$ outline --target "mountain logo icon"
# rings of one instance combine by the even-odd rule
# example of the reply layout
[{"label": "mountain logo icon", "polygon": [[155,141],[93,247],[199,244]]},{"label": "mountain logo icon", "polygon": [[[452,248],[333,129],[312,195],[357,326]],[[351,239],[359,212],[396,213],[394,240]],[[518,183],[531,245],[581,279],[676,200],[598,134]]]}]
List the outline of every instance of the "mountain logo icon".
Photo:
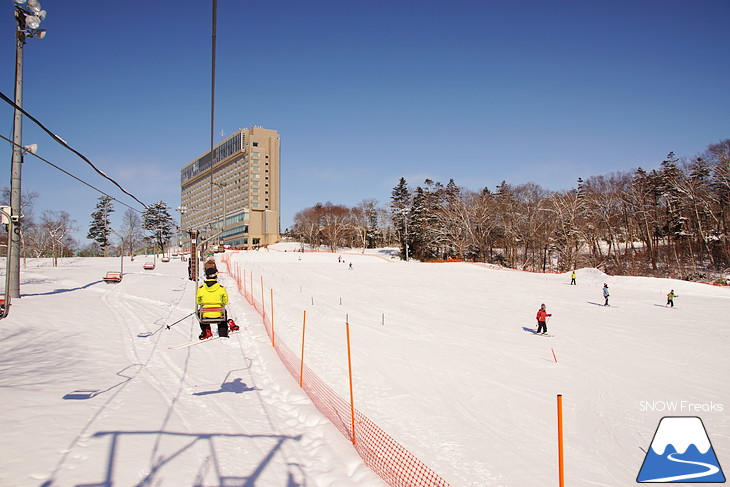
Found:
[{"label": "mountain logo icon", "polygon": [[724,483],[726,479],[721,468],[703,423],[699,417],[663,417],[660,421],[636,480],[639,483],[671,483],[675,482],[694,483]]}]

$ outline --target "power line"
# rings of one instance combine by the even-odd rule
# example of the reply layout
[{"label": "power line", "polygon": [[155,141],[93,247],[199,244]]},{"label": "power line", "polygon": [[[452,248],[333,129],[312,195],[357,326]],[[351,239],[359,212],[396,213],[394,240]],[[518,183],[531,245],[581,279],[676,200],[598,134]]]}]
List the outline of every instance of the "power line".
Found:
[{"label": "power line", "polygon": [[[44,158],[32,152],[28,152],[28,153],[51,166],[85,185],[115,201],[126,207],[131,209],[136,212],[141,213],[138,209],[132,207],[108,194],[102,190],[95,187],[89,183],[83,180],[71,173],[58,166]],[[16,145],[13,141],[6,137],[0,134],[0,138],[1,138],[9,142],[14,145]],[[21,146],[18,146],[23,150],[25,149]]]},{"label": "power line", "polygon": [[0,91],[0,97],[35,123],[55,140],[60,144],[77,155],[94,169],[100,175],[111,182],[123,192],[139,203],[147,209],[147,205],[145,204],[136,197],[124,189],[122,186],[99,169],[87,158],[82,154],[68,145],[65,141],[52,132],[39,121],[23,109],[17,105],[9,98]]}]

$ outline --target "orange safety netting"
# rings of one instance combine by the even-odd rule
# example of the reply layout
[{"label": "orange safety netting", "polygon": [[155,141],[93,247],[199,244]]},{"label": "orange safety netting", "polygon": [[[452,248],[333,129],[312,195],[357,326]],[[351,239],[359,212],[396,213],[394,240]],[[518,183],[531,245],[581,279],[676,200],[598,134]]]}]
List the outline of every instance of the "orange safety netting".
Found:
[{"label": "orange safety netting", "polygon": [[[280,359],[294,378],[300,381],[303,389],[323,415],[347,438],[354,443],[354,447],[366,464],[389,485],[395,487],[449,487],[449,484],[362,413],[341,398],[310,369],[301,363],[301,359],[282,342],[272,339],[275,349]],[[230,259],[227,254],[222,260],[228,267],[228,272],[236,281],[239,293],[250,303],[262,317],[264,326],[270,339],[273,333],[270,319],[262,303],[254,297],[252,275],[245,283],[246,275],[242,276],[238,266],[231,266]],[[352,431],[352,418],[354,410],[355,432]],[[260,295],[263,301],[264,293],[263,288]]]}]

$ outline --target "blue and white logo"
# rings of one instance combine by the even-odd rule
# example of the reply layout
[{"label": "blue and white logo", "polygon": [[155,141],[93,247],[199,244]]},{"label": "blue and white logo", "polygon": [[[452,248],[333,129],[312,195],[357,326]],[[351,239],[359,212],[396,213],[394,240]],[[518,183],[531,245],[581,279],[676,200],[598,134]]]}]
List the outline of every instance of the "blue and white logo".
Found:
[{"label": "blue and white logo", "polygon": [[661,419],[636,481],[642,483],[670,483],[674,482],[697,483],[724,483],[726,480],[701,419],[697,417],[665,417]]}]

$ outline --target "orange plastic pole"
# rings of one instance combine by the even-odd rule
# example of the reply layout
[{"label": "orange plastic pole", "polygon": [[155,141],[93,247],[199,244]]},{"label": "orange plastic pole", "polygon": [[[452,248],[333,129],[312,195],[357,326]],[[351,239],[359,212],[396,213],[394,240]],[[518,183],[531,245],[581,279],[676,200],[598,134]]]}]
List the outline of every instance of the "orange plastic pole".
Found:
[{"label": "orange plastic pole", "polygon": [[274,306],[273,289],[274,288],[270,289],[271,317],[271,322],[272,346],[276,347],[275,346],[275,337],[274,316]]},{"label": "orange plastic pole", "polygon": [[562,406],[562,394],[557,394],[557,407],[558,429],[558,450],[559,472],[559,486],[564,487],[564,466],[563,443],[563,429]]},{"label": "orange plastic pole", "polygon": [[556,356],[556,355],[553,348],[551,348],[552,354],[553,354],[555,363],[557,363],[558,362]]},{"label": "orange plastic pole", "polygon": [[260,276],[261,288],[261,295],[262,297],[261,302],[262,316],[265,322],[266,317],[265,316],[265,291],[264,287],[263,276]]},{"label": "orange plastic pole", "polygon": [[303,371],[304,361],[305,339],[306,317],[306,310],[304,310],[303,315],[302,338],[301,364],[300,365],[300,379],[299,381],[300,389],[303,385]]},{"label": "orange plastic pole", "polygon": [[354,400],[353,387],[352,370],[351,355],[349,323],[347,319],[346,322],[347,341],[348,361],[349,378],[350,390],[351,419],[352,442],[354,446],[356,443],[355,427],[354,406]]}]

